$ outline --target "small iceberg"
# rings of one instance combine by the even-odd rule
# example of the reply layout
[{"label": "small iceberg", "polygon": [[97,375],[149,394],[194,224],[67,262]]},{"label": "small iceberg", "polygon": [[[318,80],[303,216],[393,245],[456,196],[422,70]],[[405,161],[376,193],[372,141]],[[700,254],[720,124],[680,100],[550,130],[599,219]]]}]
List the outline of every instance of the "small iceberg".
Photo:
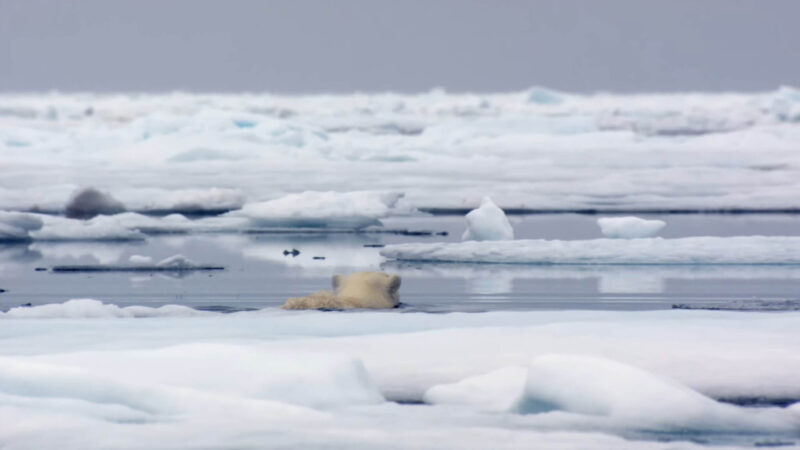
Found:
[{"label": "small iceberg", "polygon": [[462,236],[462,241],[502,241],[514,239],[514,231],[503,210],[492,201],[490,197],[487,196],[483,198],[479,207],[469,212],[465,217],[467,224],[467,228]]}]

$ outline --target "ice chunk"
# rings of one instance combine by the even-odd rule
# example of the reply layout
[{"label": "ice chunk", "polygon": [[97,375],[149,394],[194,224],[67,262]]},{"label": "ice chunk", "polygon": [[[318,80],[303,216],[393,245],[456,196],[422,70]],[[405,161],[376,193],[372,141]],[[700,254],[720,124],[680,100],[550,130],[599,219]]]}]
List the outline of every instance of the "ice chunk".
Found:
[{"label": "ice chunk", "polygon": [[633,429],[672,430],[734,431],[775,429],[790,430],[795,426],[790,417],[776,411],[752,412],[731,405],[719,403],[675,381],[609,359],[576,355],[551,354],[538,357],[529,366],[524,392],[513,409],[524,414],[540,414],[559,411],[579,415],[609,418],[618,425]]},{"label": "ice chunk", "polygon": [[5,241],[26,241],[31,239],[30,232],[40,229],[43,225],[42,219],[34,215],[23,213],[0,211],[0,242]]},{"label": "ice chunk", "polygon": [[665,227],[666,223],[660,220],[648,220],[632,216],[625,217],[609,217],[599,218],[597,222],[601,229],[603,235],[610,238],[621,238],[626,239],[654,237]]},{"label": "ice chunk", "polygon": [[513,229],[502,209],[495,205],[491,198],[487,196],[482,199],[480,207],[471,211],[465,216],[467,224],[467,228],[462,236],[462,241],[489,241],[512,240],[514,239]]},{"label": "ice chunk", "polygon": [[332,228],[358,229],[373,225],[380,225],[379,219],[395,211],[399,200],[403,197],[402,193],[390,192],[386,193],[380,192],[359,191],[342,193],[306,191],[298,194],[291,194],[277,199],[264,202],[247,204],[240,210],[229,213],[229,217],[248,217],[253,225],[263,227],[304,227],[315,228],[319,227]]},{"label": "ice chunk", "polygon": [[379,253],[386,258],[403,261],[535,264],[752,264],[800,264],[800,237],[772,236],[742,236],[738,237],[696,237],[669,239],[649,238],[624,240],[614,239],[573,240],[525,240],[486,242],[436,243],[420,243],[387,245]]},{"label": "ice chunk", "polygon": [[107,215],[116,214],[124,211],[125,207],[121,202],[115,199],[109,194],[100,191],[92,187],[88,187],[77,192],[68,202],[65,209],[66,216],[69,218],[84,219],[90,219],[98,215],[103,214]]}]

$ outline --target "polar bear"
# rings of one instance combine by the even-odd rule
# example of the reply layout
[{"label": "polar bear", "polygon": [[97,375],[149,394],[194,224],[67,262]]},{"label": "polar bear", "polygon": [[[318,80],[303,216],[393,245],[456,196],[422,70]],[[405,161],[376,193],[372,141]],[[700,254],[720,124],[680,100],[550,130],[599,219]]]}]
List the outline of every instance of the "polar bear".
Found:
[{"label": "polar bear", "polygon": [[377,309],[384,308],[395,308],[399,303],[399,288],[401,284],[401,278],[396,275],[391,275],[381,272],[366,271],[354,273],[346,276],[336,274],[332,277],[333,292],[325,290],[314,293],[306,297],[289,298],[281,309],[336,309],[369,308]]}]

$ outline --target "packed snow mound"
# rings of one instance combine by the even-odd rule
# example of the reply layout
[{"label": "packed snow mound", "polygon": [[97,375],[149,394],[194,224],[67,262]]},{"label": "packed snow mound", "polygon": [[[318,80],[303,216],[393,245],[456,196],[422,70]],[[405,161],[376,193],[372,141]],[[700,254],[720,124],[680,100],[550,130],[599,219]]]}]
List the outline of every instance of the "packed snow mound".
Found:
[{"label": "packed snow mound", "polygon": [[648,220],[632,216],[626,217],[606,217],[598,219],[597,222],[601,229],[602,234],[609,238],[617,238],[628,239],[654,237],[666,226],[666,222],[659,220]]},{"label": "packed snow mound", "polygon": [[68,218],[79,219],[90,219],[98,215],[113,215],[125,211],[125,206],[120,202],[107,193],[102,192],[93,187],[89,187],[80,190],[70,199],[65,208],[65,213]]},{"label": "packed snow mound", "polygon": [[306,191],[298,194],[292,194],[270,201],[246,204],[242,209],[229,213],[228,216],[248,218],[253,225],[260,227],[332,228],[359,229],[374,225],[380,225],[379,219],[397,211],[398,201],[403,197],[403,193],[361,191],[340,193],[331,191],[327,192]]},{"label": "packed snow mound", "polygon": [[603,358],[572,355],[553,354],[538,357],[529,366],[524,391],[513,409],[522,414],[542,414],[560,412],[597,418],[606,418],[630,428],[648,430],[740,431],[793,430],[797,425],[796,421],[778,409],[763,411],[748,411],[743,408],[717,402],[679,383],[632,366]]},{"label": "packed snow mound", "polygon": [[389,259],[404,261],[533,264],[759,264],[800,264],[800,237],[769,236],[742,236],[738,237],[696,237],[671,239],[649,238],[623,240],[615,239],[569,240],[526,240],[483,242],[439,243],[419,243],[388,245],[381,250],[380,254]]},{"label": "packed snow mound", "polygon": [[513,229],[506,216],[503,210],[499,208],[488,196],[483,198],[479,207],[469,212],[465,217],[467,224],[467,228],[462,236],[462,241],[493,241],[514,240],[514,234]]},{"label": "packed snow mound", "polygon": [[32,214],[12,212],[0,211],[0,242],[7,241],[24,241],[31,240],[30,232],[41,229],[43,225],[43,221],[38,217]]},{"label": "packed snow mound", "polygon": [[4,313],[0,312],[0,318],[16,318],[47,319],[62,318],[75,319],[132,318],[165,317],[176,317],[197,316],[209,314],[185,306],[177,305],[166,305],[156,308],[141,306],[120,307],[112,304],[106,304],[96,299],[73,299],[62,303],[50,304],[28,307],[15,307]]}]

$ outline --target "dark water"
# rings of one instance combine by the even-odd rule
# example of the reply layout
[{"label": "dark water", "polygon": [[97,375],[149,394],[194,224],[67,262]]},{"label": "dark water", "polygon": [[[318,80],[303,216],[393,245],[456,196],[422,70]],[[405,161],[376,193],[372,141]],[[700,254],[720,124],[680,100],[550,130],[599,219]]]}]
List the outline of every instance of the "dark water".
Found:
[{"label": "dark water", "polygon": [[[0,306],[3,310],[24,304],[38,305],[76,298],[93,298],[120,305],[159,305],[171,303],[221,310],[233,310],[279,306],[289,297],[300,296],[329,287],[332,274],[376,269],[403,274],[401,300],[406,306],[400,311],[466,311],[542,309],[599,309],[634,310],[678,307],[784,310],[800,308],[800,266],[548,266],[396,263],[383,261],[378,254],[382,245],[405,242],[459,241],[465,225],[461,216],[386,219],[386,228],[447,232],[447,235],[343,234],[211,234],[150,236],[146,242],[42,242],[0,246]],[[668,221],[662,237],[759,235],[800,235],[800,215],[670,215],[653,217]],[[550,214],[512,217],[517,238],[586,239],[601,237],[593,215]],[[131,255],[148,256],[155,262],[179,253],[199,263],[226,267],[221,271],[175,273],[125,272],[57,272],[35,270],[61,265],[90,264],[127,264]],[[283,253],[297,248],[299,255]]]}]

